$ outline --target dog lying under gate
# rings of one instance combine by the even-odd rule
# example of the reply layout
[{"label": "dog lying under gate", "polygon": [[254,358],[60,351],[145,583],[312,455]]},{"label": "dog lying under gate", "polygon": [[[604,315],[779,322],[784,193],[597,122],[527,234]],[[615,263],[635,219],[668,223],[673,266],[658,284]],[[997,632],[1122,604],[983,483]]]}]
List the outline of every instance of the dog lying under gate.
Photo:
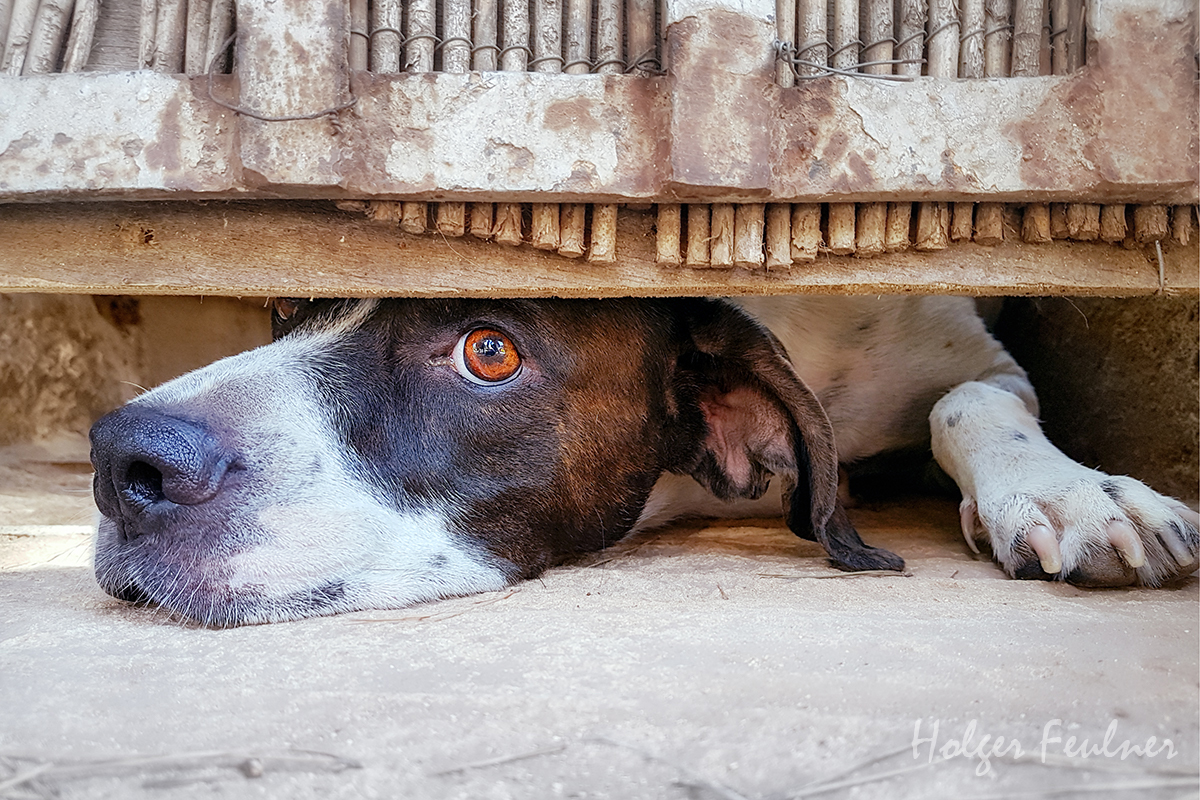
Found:
[{"label": "dog lying under gate", "polygon": [[987,331],[967,298],[801,298],[721,300],[275,300],[273,344],[217,362],[152,390],[99,421],[92,430],[95,499],[101,511],[94,568],[101,587],[120,599],[152,603],[210,625],[224,626],[408,604],[431,598],[497,589],[577,553],[601,549],[627,534],[684,515],[735,516],[783,514],[794,533],[822,543],[834,564],[846,569],[901,569],[900,556],[863,544],[838,499],[839,466],[895,451],[927,449],[962,490],[962,529],[972,549],[982,542],[1012,577],[1066,580],[1084,586],[1159,585],[1197,569],[1200,514],[1130,478],[1109,476],[1073,462],[1045,439],[1036,420],[1037,400],[1024,372]]}]

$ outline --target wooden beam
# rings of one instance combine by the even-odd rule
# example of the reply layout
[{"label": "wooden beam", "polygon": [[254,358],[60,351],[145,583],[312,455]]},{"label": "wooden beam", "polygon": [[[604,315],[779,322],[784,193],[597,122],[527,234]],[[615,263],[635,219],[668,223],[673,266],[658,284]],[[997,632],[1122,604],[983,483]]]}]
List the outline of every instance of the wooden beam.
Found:
[{"label": "wooden beam", "polygon": [[[1159,293],[1159,268],[1153,243],[1134,250],[1097,242],[1030,245],[1009,241],[992,248],[962,242],[937,253],[883,253],[872,259],[818,255],[816,260],[784,270],[690,268],[656,264],[655,212],[620,209],[616,262],[602,263],[575,260],[530,246],[506,247],[468,237],[454,240],[431,234],[419,237],[338,209],[330,202],[248,202],[8,205],[0,209],[0,290],[92,293],[323,296],[377,295],[450,296],[561,296],[568,297],[830,293],[925,293],[929,294],[1126,296]],[[1198,292],[1197,246],[1194,237],[1190,246],[1162,241],[1165,293],[1194,295]]]}]

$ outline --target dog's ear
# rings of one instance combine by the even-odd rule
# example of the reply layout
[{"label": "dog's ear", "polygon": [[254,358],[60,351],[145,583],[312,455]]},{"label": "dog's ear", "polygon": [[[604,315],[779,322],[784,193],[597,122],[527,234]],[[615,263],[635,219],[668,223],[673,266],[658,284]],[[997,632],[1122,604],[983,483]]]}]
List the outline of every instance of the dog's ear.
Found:
[{"label": "dog's ear", "polygon": [[767,330],[735,306],[719,301],[687,300],[676,306],[683,340],[677,363],[675,394],[684,429],[690,430],[690,461],[674,470],[690,475],[721,499],[756,498],[764,493],[773,473],[783,480],[784,511],[789,528],[799,536],[822,544],[836,565],[850,570],[903,569],[903,560],[891,552],[865,545],[837,499],[838,463],[832,427],[818,399],[797,375],[781,343]]}]

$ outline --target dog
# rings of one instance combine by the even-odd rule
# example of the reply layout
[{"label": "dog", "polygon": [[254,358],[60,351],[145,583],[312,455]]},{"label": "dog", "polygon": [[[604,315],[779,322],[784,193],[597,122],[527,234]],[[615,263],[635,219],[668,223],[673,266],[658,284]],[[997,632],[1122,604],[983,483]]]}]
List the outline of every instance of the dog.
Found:
[{"label": "dog", "polygon": [[834,565],[847,570],[900,570],[902,558],[861,541],[839,498],[839,471],[891,453],[930,453],[961,490],[961,526],[971,549],[983,543],[1007,575],[1094,586],[1157,585],[1188,575],[1197,568],[1200,514],[1130,478],[1110,476],[1075,463],[1048,441],[1037,423],[1037,399],[1025,373],[987,330],[970,299],[946,297],[813,298],[549,300],[273,300],[273,343],[214,363],[149,391],[98,421],[91,432],[95,500],[100,511],[94,569],[101,588],[118,599],[151,604],[213,627],[407,605],[434,598],[500,589],[564,560],[681,516],[784,515],[792,532],[823,545]]}]

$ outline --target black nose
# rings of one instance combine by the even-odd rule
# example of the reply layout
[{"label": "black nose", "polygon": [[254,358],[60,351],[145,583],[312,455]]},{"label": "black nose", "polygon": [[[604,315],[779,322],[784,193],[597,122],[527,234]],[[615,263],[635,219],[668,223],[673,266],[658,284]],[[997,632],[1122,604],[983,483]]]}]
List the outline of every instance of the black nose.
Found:
[{"label": "black nose", "polygon": [[115,411],[98,421],[91,430],[92,462],[95,469],[94,494],[98,508],[105,516],[135,524],[123,526],[130,535],[137,536],[139,519],[168,512],[180,506],[195,506],[216,497],[233,460],[216,439],[200,425],[132,405]]}]

